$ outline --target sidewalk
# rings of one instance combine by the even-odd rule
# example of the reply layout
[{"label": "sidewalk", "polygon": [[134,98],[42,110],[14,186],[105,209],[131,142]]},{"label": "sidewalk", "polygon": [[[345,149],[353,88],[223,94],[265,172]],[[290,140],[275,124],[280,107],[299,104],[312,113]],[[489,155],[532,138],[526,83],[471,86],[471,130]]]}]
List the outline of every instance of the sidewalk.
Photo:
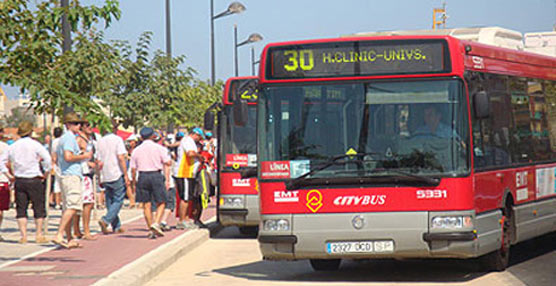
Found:
[{"label": "sidewalk", "polygon": [[[4,213],[4,220],[0,234],[6,241],[0,243],[0,285],[89,285],[97,283],[99,285],[135,285],[144,283],[174,261],[181,255],[208,239],[209,235],[207,229],[195,230],[177,230],[173,229],[163,237],[152,240],[146,238],[148,234],[143,217],[142,210],[123,208],[120,214],[125,232],[121,234],[114,234],[102,235],[97,222],[106,210],[97,210],[91,221],[92,234],[98,239],[94,241],[80,241],[84,248],[67,250],[59,248],[50,243],[41,245],[34,243],[34,222],[31,218],[28,225],[29,231],[28,235],[29,243],[22,245],[17,243],[19,236],[15,214],[13,209]],[[60,216],[60,210],[51,211],[51,218],[49,222],[47,238],[52,238],[57,228]],[[203,222],[214,221],[216,212],[214,200],[203,213]],[[175,220],[172,215],[169,222],[170,226],[175,226]]]}]

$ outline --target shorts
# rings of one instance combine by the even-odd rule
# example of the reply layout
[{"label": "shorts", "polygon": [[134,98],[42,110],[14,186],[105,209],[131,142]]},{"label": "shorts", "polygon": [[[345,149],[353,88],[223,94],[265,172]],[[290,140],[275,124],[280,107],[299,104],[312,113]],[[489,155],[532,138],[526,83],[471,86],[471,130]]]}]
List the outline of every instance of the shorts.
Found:
[{"label": "shorts", "polygon": [[2,211],[9,210],[10,202],[10,192],[9,183],[0,183],[0,211]]},{"label": "shorts", "polygon": [[195,179],[193,178],[178,178],[174,177],[177,192],[181,200],[186,201],[188,201],[193,200],[194,196]]},{"label": "shorts", "polygon": [[60,184],[62,196],[62,204],[63,210],[70,209],[81,211],[83,207],[83,202],[82,181],[81,177],[74,175],[68,175],[66,176],[60,176]]},{"label": "shorts", "polygon": [[84,176],[82,181],[83,185],[83,204],[87,204],[94,203],[94,186],[92,177],[88,176]]},{"label": "shorts", "polygon": [[137,180],[136,202],[144,203],[149,202],[160,203],[164,203],[167,201],[166,190],[165,184],[164,177],[159,171],[154,171],[150,172],[139,172],[138,182]]},{"label": "shorts", "polygon": [[33,209],[34,213],[34,218],[46,218],[45,201],[45,186],[42,180],[38,178],[16,178],[15,185],[16,216],[16,218],[27,218],[27,210],[30,202],[32,202]]},{"label": "shorts", "polygon": [[[165,209],[173,211],[175,210],[176,202],[176,190],[175,188],[171,188],[167,191],[166,196],[166,202]],[[156,206],[157,204],[153,201],[151,201],[152,204],[151,209],[154,213],[156,210]]]}]

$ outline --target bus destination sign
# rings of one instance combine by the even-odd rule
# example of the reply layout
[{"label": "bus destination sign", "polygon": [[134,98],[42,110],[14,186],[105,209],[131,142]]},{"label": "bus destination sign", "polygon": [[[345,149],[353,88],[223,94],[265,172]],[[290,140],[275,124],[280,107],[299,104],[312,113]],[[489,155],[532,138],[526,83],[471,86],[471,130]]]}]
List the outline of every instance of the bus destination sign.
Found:
[{"label": "bus destination sign", "polygon": [[231,93],[229,96],[228,101],[232,104],[237,97],[244,100],[248,103],[257,103],[257,90],[252,88],[248,81],[257,81],[253,79],[241,79],[239,80],[233,80],[231,83],[231,87],[230,89]]},{"label": "bus destination sign", "polygon": [[289,79],[335,77],[345,77],[402,74],[437,73],[450,72],[451,68],[446,43],[442,40],[398,41],[356,41],[307,44],[270,48],[266,74],[267,79]]}]

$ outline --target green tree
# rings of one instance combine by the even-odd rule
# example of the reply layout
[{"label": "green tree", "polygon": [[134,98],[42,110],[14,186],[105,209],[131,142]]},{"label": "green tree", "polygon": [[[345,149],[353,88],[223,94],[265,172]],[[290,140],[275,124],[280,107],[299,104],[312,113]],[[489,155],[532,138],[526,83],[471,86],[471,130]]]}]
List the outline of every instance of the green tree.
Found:
[{"label": "green tree", "polygon": [[23,121],[29,121],[34,123],[36,119],[34,114],[32,110],[26,107],[24,107],[18,106],[20,107],[15,107],[11,109],[11,114],[9,115],[5,115],[2,119],[6,124],[7,127],[16,127]]},{"label": "green tree", "polygon": [[[104,21],[106,27],[115,19],[120,18],[119,2],[115,0],[105,0],[104,6],[81,6],[78,0],[70,1],[69,7],[61,8],[58,0],[46,0],[38,3],[31,8],[27,0],[3,0],[0,4],[0,58],[0,82],[19,87],[30,95],[32,108],[38,112],[60,112],[63,105],[73,106],[78,112],[87,112],[92,120],[105,127],[109,121],[101,113],[100,106],[93,101],[93,96],[101,96],[109,91],[118,70],[116,60],[118,59],[116,51],[108,45],[103,43],[102,36],[91,28],[100,21]],[[63,39],[61,32],[61,20],[63,13],[67,13],[75,38],[75,43],[71,51],[62,54],[61,47]]]},{"label": "green tree", "polygon": [[208,107],[210,107],[213,103],[222,101],[222,96],[224,83],[220,80],[216,82],[214,86],[210,85],[209,81],[195,80],[190,89],[186,90],[183,96],[186,100],[191,108],[181,109],[178,123],[181,125],[190,127],[195,126],[202,126],[204,117],[204,113]]},{"label": "green tree", "polygon": [[120,75],[121,80],[115,85],[112,93],[102,98],[105,105],[110,111],[110,115],[125,127],[132,126],[136,129],[147,124],[154,127],[163,128],[170,124],[192,126],[201,124],[204,110],[214,102],[220,100],[223,83],[220,81],[214,86],[194,78],[196,71],[190,67],[180,68],[187,65],[185,56],[180,56],[169,58],[162,51],[158,51],[150,58],[150,49],[152,33],[147,31],[141,34],[138,40],[134,55],[131,45],[126,41],[120,41],[114,42],[121,56]]}]

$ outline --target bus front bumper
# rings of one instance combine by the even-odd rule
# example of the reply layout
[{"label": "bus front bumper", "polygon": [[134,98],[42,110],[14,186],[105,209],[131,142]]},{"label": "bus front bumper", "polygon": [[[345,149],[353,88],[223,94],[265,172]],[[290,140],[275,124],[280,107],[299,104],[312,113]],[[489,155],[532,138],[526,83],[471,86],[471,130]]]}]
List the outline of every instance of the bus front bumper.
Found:
[{"label": "bus front bumper", "polygon": [[[260,218],[259,209],[259,200],[258,195],[220,195],[221,200],[220,205],[218,212],[219,219],[220,223],[224,226],[258,226]],[[242,204],[238,206],[229,206],[222,203],[227,198],[241,198]]]},{"label": "bus front bumper", "polygon": [[[263,257],[270,260],[321,259],[343,258],[351,259],[379,258],[468,258],[478,256],[479,242],[474,228],[448,229],[433,229],[429,227],[434,216],[467,216],[474,217],[474,211],[455,211],[453,212],[402,212],[323,214],[263,215],[258,239]],[[391,250],[334,253],[331,249],[337,244],[348,244],[353,243],[364,242],[382,246],[384,242],[393,246]],[[292,229],[288,231],[268,231],[263,228],[265,219],[290,219]],[[363,226],[359,229],[355,228],[353,220],[363,220]]]}]

